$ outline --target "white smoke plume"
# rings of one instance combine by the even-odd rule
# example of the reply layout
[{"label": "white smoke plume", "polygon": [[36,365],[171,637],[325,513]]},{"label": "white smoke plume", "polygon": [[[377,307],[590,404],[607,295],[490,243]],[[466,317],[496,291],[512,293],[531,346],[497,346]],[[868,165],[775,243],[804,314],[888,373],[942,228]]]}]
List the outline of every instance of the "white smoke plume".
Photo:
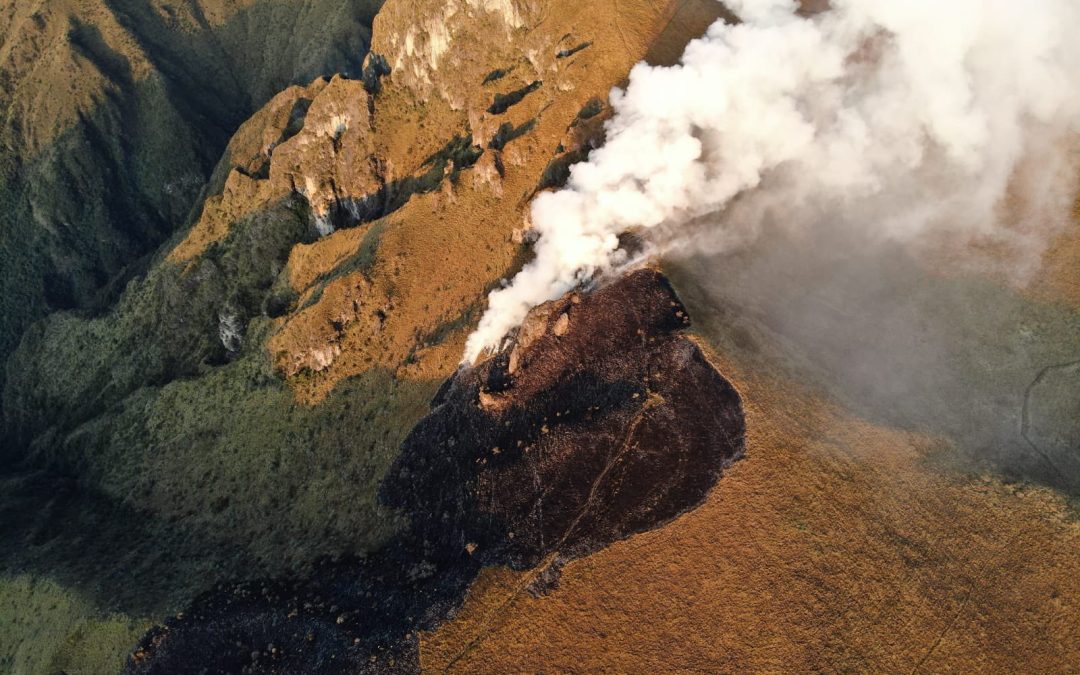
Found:
[{"label": "white smoke plume", "polygon": [[[1073,0],[832,0],[827,11],[805,18],[792,0],[733,0],[726,3],[742,20],[739,24],[714,23],[705,36],[690,43],[676,67],[634,66],[626,89],[612,91],[613,118],[607,123],[606,143],[573,169],[566,188],[536,197],[530,218],[538,236],[534,258],[506,287],[490,294],[489,308],[467,345],[465,359],[470,362],[495,345],[536,305],[555,298],[596,274],[625,264],[618,235],[632,231],[641,234],[654,254],[682,247],[723,251],[750,241],[766,219],[809,231],[837,219],[869,229],[884,239],[913,242],[978,241],[1009,249],[1022,268],[1040,256],[1049,231],[1067,215],[1071,169],[1063,144],[1080,122],[1080,42],[1072,34],[1080,23],[1080,4]],[[1010,200],[1024,203],[1023,215],[1006,205]],[[1027,185],[1038,189],[1012,200]]]}]

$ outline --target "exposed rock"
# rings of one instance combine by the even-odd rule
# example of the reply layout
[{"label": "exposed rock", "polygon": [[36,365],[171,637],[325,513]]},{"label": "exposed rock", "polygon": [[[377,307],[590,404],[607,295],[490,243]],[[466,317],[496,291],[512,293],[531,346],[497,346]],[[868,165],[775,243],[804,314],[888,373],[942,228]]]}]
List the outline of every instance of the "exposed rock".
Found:
[{"label": "exposed rock", "polygon": [[532,310],[522,323],[517,332],[514,343],[516,348],[520,348],[523,352],[529,350],[535,342],[547,332],[553,305],[546,304]]},{"label": "exposed rock", "polygon": [[[521,349],[519,346],[515,345],[510,354],[507,370],[508,370],[509,374],[514,375],[517,371],[520,365],[521,359]],[[487,392],[481,392],[481,397],[490,396]]]},{"label": "exposed rock", "polygon": [[[277,147],[270,165],[270,183],[276,193],[296,191],[304,195],[310,204],[322,235],[330,234],[334,228],[332,209],[348,198],[357,199],[376,193],[382,186],[374,160],[374,146],[371,136],[370,106],[368,100],[371,95],[362,81],[334,77],[313,99],[305,118],[303,130]],[[358,220],[365,215],[357,211],[352,218]]]},{"label": "exposed rock", "polygon": [[569,316],[566,312],[562,313],[553,326],[552,331],[555,336],[560,337],[566,334],[566,333],[569,328]]}]

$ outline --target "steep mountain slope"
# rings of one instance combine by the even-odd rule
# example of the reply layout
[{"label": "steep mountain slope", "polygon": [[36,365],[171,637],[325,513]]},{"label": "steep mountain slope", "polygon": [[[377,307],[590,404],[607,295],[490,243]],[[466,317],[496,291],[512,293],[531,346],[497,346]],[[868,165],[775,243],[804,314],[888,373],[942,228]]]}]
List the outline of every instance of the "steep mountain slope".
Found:
[{"label": "steep mountain slope", "polygon": [[[11,360],[4,401],[5,428],[22,469],[7,480],[3,559],[19,590],[43,575],[86,597],[91,605],[142,621],[175,611],[217,581],[269,574],[305,573],[319,556],[369,552],[387,540],[402,521],[376,502],[377,485],[443,379],[455,371],[465,335],[486,291],[523,258],[522,210],[537,185],[551,184],[597,135],[607,92],[647,50],[675,10],[646,3],[511,5],[460,2],[445,6],[407,2],[387,7],[376,19],[372,56],[354,74],[285,89],[238,131],[213,174],[203,208],[184,240],[165,246],[146,271],[129,282],[112,308],[94,315],[61,311],[32,326]],[[33,639],[16,626],[11,640]],[[95,546],[85,547],[84,532],[93,532]],[[45,514],[29,523],[20,514]]]},{"label": "steep mountain slope", "polygon": [[145,263],[142,259],[184,224],[227,140],[242,121],[284,86],[329,72],[357,72],[367,48],[371,20],[380,3],[373,0],[352,0],[341,3],[304,3],[287,0],[198,0],[190,3],[159,0],[6,0],[0,4],[0,278],[0,360],[5,360],[29,322],[57,309],[101,309]]},{"label": "steep mountain slope", "polygon": [[[1030,483],[1070,489],[1027,455],[970,455],[952,415],[931,416],[908,398],[894,410],[847,379],[845,351],[889,369],[889,340],[866,346],[799,330],[826,323],[842,338],[849,320],[808,282],[833,270],[806,262],[796,241],[777,262],[764,253],[666,263],[671,285],[651,269],[537,309],[504,351],[470,369],[458,369],[464,342],[484,306],[484,297],[531,255],[527,208],[533,194],[564,182],[570,166],[602,141],[608,93],[642,57],[667,64],[724,9],[713,1],[388,0],[375,19],[369,57],[341,65],[343,76],[313,77],[281,90],[236,131],[210,176],[192,216],[161,210],[161,235],[191,224],[113,288],[78,302],[99,311],[55,313],[30,327],[9,361],[2,416],[18,468],[0,478],[0,614],[0,666],[32,671],[128,669],[165,672],[212,665],[283,673],[312,667],[505,672],[536,670],[1018,669],[1076,670],[1080,530],[1060,493]],[[909,268],[912,324],[951,325],[963,336],[957,370],[978,385],[1006,350],[1019,354],[1001,397],[995,389],[969,406],[997,416],[984,435],[1012,425],[1015,394],[1074,345],[1076,270],[1068,265],[1077,235],[1070,232],[1049,271],[1026,295],[987,279]],[[254,39],[287,6],[315,17],[337,3],[202,4],[202,16],[222,43],[195,70],[222,59],[247,78],[278,58],[245,57],[231,45]],[[1069,459],[1068,396],[1070,367],[1049,372],[1032,388],[1032,437]],[[363,38],[365,29],[331,22],[346,40]],[[251,105],[274,92],[249,83]],[[901,379],[916,394],[933,377]],[[697,331],[688,338],[681,296]],[[855,284],[872,306],[875,286]],[[108,184],[140,185],[130,173]],[[102,138],[126,138],[111,126]]]}]

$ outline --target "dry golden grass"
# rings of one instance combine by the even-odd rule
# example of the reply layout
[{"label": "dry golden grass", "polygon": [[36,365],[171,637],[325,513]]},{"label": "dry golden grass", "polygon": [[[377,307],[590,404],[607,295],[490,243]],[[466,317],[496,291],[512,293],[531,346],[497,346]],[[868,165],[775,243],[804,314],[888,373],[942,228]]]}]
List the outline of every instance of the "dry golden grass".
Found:
[{"label": "dry golden grass", "polygon": [[[335,79],[285,91],[241,129],[229,148],[228,161],[244,169],[230,172],[220,195],[209,198],[198,222],[169,256],[174,261],[189,260],[226,235],[231,225],[297,189],[316,188],[311,205],[320,213],[331,196],[362,199],[377,187],[366,172],[377,166],[382,182],[391,183],[425,172],[425,161],[456,137],[468,136],[484,148],[503,124],[535,126],[500,150],[486,149],[475,166],[446,181],[438,192],[414,196],[403,207],[378,222],[336,232],[312,244],[297,244],[290,257],[287,278],[300,299],[298,310],[283,318],[268,347],[276,366],[288,376],[300,400],[316,403],[341,380],[380,367],[411,377],[446,377],[456,366],[467,329],[491,286],[520,266],[522,250],[515,233],[525,228],[528,202],[560,145],[571,149],[581,143],[583,130],[572,128],[579,113],[591,99],[605,100],[611,87],[623,81],[631,66],[658,46],[673,55],[719,13],[718,4],[694,0],[658,4],[609,0],[586,4],[555,0],[508,15],[459,3],[453,11],[440,4],[404,1],[387,4],[376,18],[372,51],[387,57],[394,68],[374,102],[374,116],[358,108],[359,83]],[[312,101],[304,131],[276,147],[293,104],[304,97]],[[544,84],[504,114],[487,112],[496,94],[517,90],[536,80]],[[353,123],[334,144],[320,130],[338,109],[348,111]],[[274,148],[269,180],[249,177]],[[485,77],[499,69],[505,76],[484,85]],[[453,40],[441,43],[440,30],[453,30]],[[589,44],[566,59],[558,53]]]},{"label": "dry golden grass", "polygon": [[[316,188],[312,206],[319,213],[330,196],[363,199],[377,188],[366,172],[375,167],[386,184],[425,173],[427,159],[459,136],[485,147],[503,124],[535,126],[500,150],[487,149],[474,167],[446,180],[437,192],[413,196],[403,207],[374,224],[338,231],[312,244],[295,246],[288,265],[288,280],[301,299],[297,311],[283,318],[268,347],[276,366],[289,377],[301,401],[318,402],[341,380],[380,366],[410,377],[444,377],[456,367],[467,327],[491,286],[519,266],[521,250],[514,233],[524,228],[528,202],[558,146],[581,141],[572,124],[590,99],[604,99],[670,24],[679,7],[702,3],[603,2],[587,4],[558,0],[510,15],[462,4],[452,11],[434,3],[400,2],[387,4],[376,20],[372,50],[389,58],[394,69],[374,102],[374,116],[356,107],[359,83],[335,80],[283,92],[239,132],[230,147],[229,161],[245,169],[229,173],[221,195],[209,198],[199,221],[169,256],[173,261],[189,260],[226,235],[230,225],[297,189]],[[304,130],[274,149],[274,143],[288,124],[288,111],[300,97],[312,100]],[[517,90],[537,80],[540,88],[502,114],[487,112],[496,94]],[[338,109],[347,110],[354,123],[332,144],[320,130]],[[273,148],[269,180],[248,177]],[[590,44],[568,58],[557,58],[558,52]],[[665,44],[674,47],[679,31],[667,30]],[[452,29],[454,39],[440,44],[440,30]],[[506,71],[502,79],[481,84],[495,70]]]},{"label": "dry golden grass", "polygon": [[515,672],[549,670],[564,672],[645,672],[700,671],[1069,672],[1080,666],[1080,524],[1068,518],[1061,499],[1045,490],[1012,488],[990,479],[970,481],[928,469],[924,456],[940,445],[938,441],[872,425],[826,403],[796,383],[720,356],[716,362],[738,387],[746,404],[749,457],[729,470],[705,505],[660,530],[640,535],[565,567],[560,587],[539,600],[522,591],[534,573],[488,570],[474,588],[457,619],[422,639],[424,670],[466,672]]},{"label": "dry golden grass", "polygon": [[1043,272],[1036,281],[1032,289],[1038,298],[1063,302],[1075,308],[1080,308],[1080,201],[1073,209],[1073,217],[1070,229],[1053,240],[1043,260]]},{"label": "dry golden grass", "polygon": [[[528,200],[578,114],[590,99],[603,98],[643,55],[667,23],[674,5],[657,7],[647,2],[610,1],[597,3],[551,2],[526,19],[537,23],[509,30],[513,41],[492,38],[507,29],[494,13],[466,21],[425,81],[425,63],[400,62],[377,100],[371,135],[389,181],[421,173],[423,161],[457,135],[472,135],[475,143],[486,146],[503,122],[518,127],[534,120],[536,127],[501,150],[504,176],[496,170],[494,150],[487,150],[475,167],[460,174],[457,184],[447,179],[440,191],[415,197],[379,224],[378,242],[369,269],[346,273],[322,287],[315,303],[288,317],[268,346],[279,368],[288,373],[300,399],[317,402],[340,380],[379,366],[394,369],[404,376],[445,377],[457,366],[470,315],[495,281],[515,271],[520,251],[513,232],[523,227]],[[297,249],[289,263],[295,291],[310,294],[310,284],[359,252],[365,241],[349,230],[335,233],[312,246]],[[387,6],[376,22],[374,51],[394,60],[396,38],[423,24],[423,9],[398,2]],[[544,85],[502,115],[486,112],[495,94],[513,91],[539,79]],[[557,51],[588,42],[592,45],[569,58],[556,59]],[[480,82],[495,69],[505,69],[508,75],[484,87]],[[479,40],[491,48],[474,49]]]}]

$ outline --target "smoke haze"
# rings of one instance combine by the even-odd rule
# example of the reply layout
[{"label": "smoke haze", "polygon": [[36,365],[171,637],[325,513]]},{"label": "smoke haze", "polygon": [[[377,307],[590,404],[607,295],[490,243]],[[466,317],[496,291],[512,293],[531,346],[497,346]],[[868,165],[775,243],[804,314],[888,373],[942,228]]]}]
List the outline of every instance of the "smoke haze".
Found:
[{"label": "smoke haze", "polygon": [[645,241],[647,255],[702,257],[739,249],[756,242],[764,228],[778,228],[812,240],[825,231],[855,233],[861,247],[900,244],[917,258],[951,249],[1020,280],[1036,268],[1049,238],[1068,218],[1075,172],[1064,142],[1075,130],[1080,111],[1080,43],[1068,34],[1080,21],[1080,10],[1072,0],[953,0],[947,4],[931,0],[834,0],[829,10],[808,18],[798,14],[798,4],[782,0],[739,0],[726,3],[743,21],[736,25],[718,22],[687,47],[680,64],[671,67],[635,66],[626,89],[613,91],[605,145],[573,168],[566,189],[540,194],[533,203],[531,219],[536,234],[535,257],[506,287],[491,293],[488,310],[468,342],[465,357],[469,362],[496,345],[536,305],[557,297],[583,281],[631,262],[619,248],[619,234],[636,231]]}]

